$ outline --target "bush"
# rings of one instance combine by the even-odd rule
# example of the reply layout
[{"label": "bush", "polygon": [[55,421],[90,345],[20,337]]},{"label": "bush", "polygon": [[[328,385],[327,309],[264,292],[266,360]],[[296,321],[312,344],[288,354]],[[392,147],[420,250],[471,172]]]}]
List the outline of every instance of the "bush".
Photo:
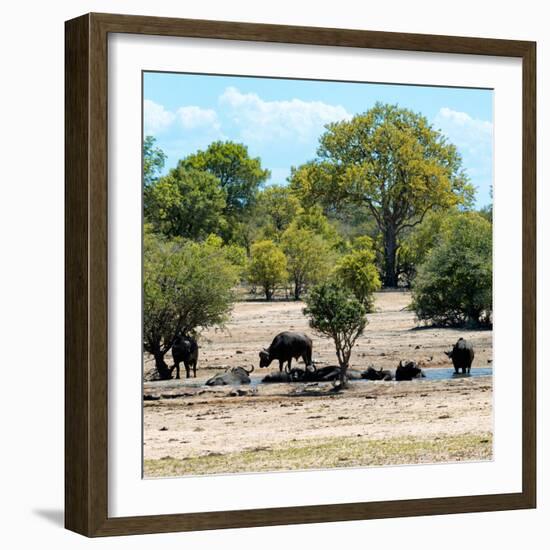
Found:
[{"label": "bush", "polygon": [[477,213],[464,213],[453,217],[448,230],[434,247],[423,264],[419,267],[413,288],[413,299],[412,306],[419,320],[429,321],[437,325],[449,326],[472,325],[490,325],[492,317],[492,225]]},{"label": "bush", "polygon": [[288,276],[287,271],[287,260],[282,250],[272,240],[262,240],[253,244],[251,248],[251,258],[248,267],[248,281],[254,285],[262,286],[267,301],[271,300],[275,291],[278,286],[286,281]]},{"label": "bush", "polygon": [[353,293],[339,284],[335,281],[329,281],[314,287],[306,298],[307,307],[303,311],[310,319],[309,323],[312,328],[322,335],[332,338],[335,345],[336,353],[341,370],[341,382],[345,383],[347,369],[354,344],[357,339],[362,333],[367,323],[366,312],[362,303],[358,301]]}]

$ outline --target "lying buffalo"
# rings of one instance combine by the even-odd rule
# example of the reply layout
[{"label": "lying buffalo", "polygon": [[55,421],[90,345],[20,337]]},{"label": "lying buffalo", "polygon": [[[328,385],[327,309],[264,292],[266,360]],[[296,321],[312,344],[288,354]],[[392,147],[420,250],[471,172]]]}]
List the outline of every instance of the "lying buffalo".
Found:
[{"label": "lying buffalo", "polygon": [[361,374],[361,378],[374,381],[378,381],[381,380],[386,381],[390,381],[394,378],[389,370],[384,370],[381,368],[377,370],[370,365],[365,372],[364,370]]},{"label": "lying buffalo", "polygon": [[[305,369],[295,368],[291,369],[290,375],[291,381],[302,382],[319,382],[339,380],[340,379],[341,369],[339,366],[328,366],[320,368],[316,368],[312,365],[311,365]],[[349,380],[356,380],[361,379],[361,372],[353,369],[346,369],[346,378]]]},{"label": "lying buffalo", "polygon": [[260,359],[260,368],[268,367],[273,360],[278,360],[280,372],[283,372],[283,364],[287,362],[286,372],[290,374],[292,359],[302,358],[306,366],[312,365],[312,340],[306,335],[301,333],[287,332],[286,331],[276,335],[268,349],[264,349],[259,353]]},{"label": "lying buffalo", "polygon": [[218,373],[204,383],[209,386],[222,385],[233,385],[250,384],[250,378],[249,376],[254,369],[253,365],[249,371],[242,367],[234,367],[227,370],[223,373]]},{"label": "lying buffalo", "polygon": [[420,367],[418,367],[417,363],[413,361],[405,361],[407,362],[400,361],[399,365],[396,370],[395,377],[395,381],[410,381],[416,378],[421,378],[425,376]]},{"label": "lying buffalo", "polygon": [[318,369],[314,367],[305,369],[295,368],[291,369],[289,374],[292,381],[297,382],[310,382],[329,381],[337,379],[340,374],[340,368],[336,366],[329,366]]},{"label": "lying buffalo", "polygon": [[462,373],[470,373],[470,369],[474,359],[474,352],[473,345],[468,341],[461,337],[455,344],[450,352],[445,351],[444,353],[451,359],[454,367],[455,374],[458,374],[461,368]]},{"label": "lying buffalo", "polygon": [[274,372],[268,374],[262,379],[262,383],[288,383],[292,382],[291,375],[285,372]]},{"label": "lying buffalo", "polygon": [[312,365],[305,369],[293,367],[290,372],[277,372],[268,374],[262,379],[262,383],[280,383],[303,382],[314,382],[336,380],[340,374],[340,368],[336,366],[330,367],[324,367],[318,370]]},{"label": "lying buffalo", "polygon": [[186,378],[190,378],[190,372],[192,367],[194,376],[196,379],[196,371],[198,359],[198,346],[196,340],[190,336],[180,335],[176,337],[172,346],[172,353],[174,364],[170,370],[170,375],[175,368],[176,370],[176,379],[180,379],[180,363],[183,362],[186,370]]}]

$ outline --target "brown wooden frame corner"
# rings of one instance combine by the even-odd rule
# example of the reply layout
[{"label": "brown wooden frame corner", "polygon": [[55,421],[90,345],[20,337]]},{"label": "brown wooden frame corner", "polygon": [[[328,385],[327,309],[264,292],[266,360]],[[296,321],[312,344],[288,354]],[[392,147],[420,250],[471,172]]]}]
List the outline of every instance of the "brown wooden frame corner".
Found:
[{"label": "brown wooden frame corner", "polygon": [[[322,522],[532,508],[536,506],[536,215],[536,46],[535,42],[319,28],[104,14],[88,14],[66,22],[65,32],[66,124],[65,142],[66,330],[65,384],[65,527],[87,536],[100,536]],[[107,39],[109,33],[124,33],[318,45],[343,46],[445,53],[516,57],[522,59],[523,69],[523,379],[523,488],[521,493],[280,508],[114,518],[108,517],[107,437],[108,429],[107,393],[107,244]]]}]

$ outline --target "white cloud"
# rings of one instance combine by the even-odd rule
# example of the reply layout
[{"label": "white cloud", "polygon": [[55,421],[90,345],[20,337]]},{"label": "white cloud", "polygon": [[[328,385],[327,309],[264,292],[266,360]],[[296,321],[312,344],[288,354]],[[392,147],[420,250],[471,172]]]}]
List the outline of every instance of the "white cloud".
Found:
[{"label": "white cloud", "polygon": [[178,123],[185,130],[195,130],[208,135],[213,138],[222,138],[221,125],[217,113],[212,109],[203,109],[197,106],[183,106],[179,108],[174,112],[168,110],[162,105],[148,99],[144,99],[144,131],[146,135],[155,135],[173,127],[174,123]]},{"label": "white cloud", "polygon": [[171,125],[175,118],[175,114],[165,109],[163,105],[158,104],[151,100],[145,98],[144,103],[144,131],[145,135],[154,135],[159,133],[166,129]]},{"label": "white cloud", "polygon": [[492,150],[493,124],[489,121],[474,118],[465,112],[455,111],[447,107],[444,107],[439,110],[434,120],[435,127],[440,129],[448,138],[454,144],[465,153],[467,152],[473,155],[484,154],[491,154]]},{"label": "white cloud", "polygon": [[290,100],[268,101],[264,100],[255,93],[243,93],[234,87],[228,87],[219,98],[220,103],[230,107],[229,118],[240,128],[241,136],[244,140],[258,142],[279,139],[291,139],[304,142],[316,137],[320,134],[325,124],[344,119],[349,119],[352,115],[339,105],[333,105],[318,101],[305,101],[295,98]]},{"label": "white cloud", "polygon": [[205,109],[195,106],[186,106],[184,107],[180,107],[176,112],[178,120],[184,129],[193,129],[202,128],[209,129],[215,132],[219,132],[221,126],[216,112],[211,109]]}]

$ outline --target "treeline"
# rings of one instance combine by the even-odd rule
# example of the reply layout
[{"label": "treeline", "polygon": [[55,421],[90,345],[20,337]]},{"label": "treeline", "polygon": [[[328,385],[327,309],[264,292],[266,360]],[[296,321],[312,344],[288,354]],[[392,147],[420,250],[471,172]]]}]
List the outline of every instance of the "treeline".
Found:
[{"label": "treeline", "polygon": [[[173,308],[179,331],[218,324],[229,309],[237,281],[261,293],[270,301],[278,291],[298,299],[318,284],[332,282],[349,291],[368,312],[372,307],[372,293],[381,287],[412,287],[413,307],[419,319],[441,325],[490,324],[492,313],[492,210],[473,211],[474,189],[466,176],[458,150],[421,115],[392,105],[378,104],[370,110],[349,120],[329,124],[320,138],[316,157],[293,169],[288,183],[266,186],[270,175],[259,158],[251,158],[244,144],[219,141],[180,160],[176,167],[160,178],[166,157],[150,136],[145,137],[143,161],[144,172],[145,264],[145,297],[147,302],[149,277],[155,279],[159,296],[171,283],[161,274],[181,256],[183,274],[191,261],[202,261],[205,275],[216,273],[207,284],[217,284],[216,291],[196,278],[187,293],[212,297],[213,307],[196,300],[192,322],[180,303]],[[163,341],[157,334],[152,340]],[[168,301],[177,302],[173,295]]]}]

